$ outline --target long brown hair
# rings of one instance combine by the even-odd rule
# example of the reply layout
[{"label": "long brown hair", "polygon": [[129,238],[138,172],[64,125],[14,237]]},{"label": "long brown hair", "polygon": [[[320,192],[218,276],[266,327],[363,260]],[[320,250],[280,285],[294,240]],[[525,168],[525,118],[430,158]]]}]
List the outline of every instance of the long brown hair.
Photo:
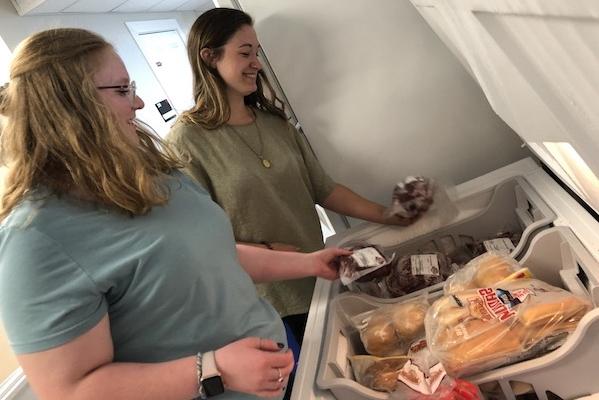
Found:
[{"label": "long brown hair", "polygon": [[3,111],[8,118],[0,142],[1,159],[10,166],[1,200],[0,221],[34,189],[45,188],[58,195],[76,192],[84,194],[85,199],[112,207],[134,215],[144,214],[154,206],[164,204],[168,201],[169,194],[165,180],[168,173],[179,166],[177,159],[165,148],[160,149],[159,139],[149,132],[138,129],[139,145],[129,142],[111,109],[102,103],[93,80],[94,66],[100,64],[102,51],[113,47],[99,36],[86,30],[64,28],[44,31],[30,36],[18,46],[11,64],[9,85],[4,94]]},{"label": "long brown hair", "polygon": [[[220,76],[217,70],[204,61],[200,55],[200,51],[205,48],[212,50],[215,56],[219,57],[223,52],[222,48],[241,27],[254,25],[252,19],[247,13],[240,10],[228,8],[214,8],[200,15],[193,24],[188,36],[187,50],[193,77],[193,93],[195,105],[180,116],[179,120],[185,123],[196,124],[208,129],[218,128],[227,122],[230,117],[230,108],[226,94],[226,84]],[[285,119],[284,104],[278,97],[263,71],[259,71],[257,79],[257,91],[245,97],[244,102],[248,106],[265,111]]]}]

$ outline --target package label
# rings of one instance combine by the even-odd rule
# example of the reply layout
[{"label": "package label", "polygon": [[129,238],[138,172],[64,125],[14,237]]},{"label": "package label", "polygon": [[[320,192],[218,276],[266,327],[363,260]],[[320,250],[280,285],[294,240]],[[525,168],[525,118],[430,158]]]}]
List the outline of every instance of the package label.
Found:
[{"label": "package label", "polygon": [[412,275],[429,275],[438,276],[440,275],[438,258],[436,254],[424,254],[422,255],[412,255],[410,259],[411,263],[411,271]]},{"label": "package label", "polygon": [[359,266],[363,268],[368,267],[377,267],[385,265],[386,261],[376,249],[371,247],[367,247],[359,250],[355,250],[351,256],[356,262]]},{"label": "package label", "polygon": [[439,363],[430,368],[429,373],[425,374],[420,368],[408,360],[402,369],[398,372],[398,380],[402,382],[412,389],[426,395],[431,395],[435,393],[446,373],[442,365]]},{"label": "package label", "polygon": [[515,248],[512,242],[509,238],[496,238],[498,239],[487,240],[483,242],[484,246],[487,251],[492,251],[500,254],[504,254],[509,255]]}]

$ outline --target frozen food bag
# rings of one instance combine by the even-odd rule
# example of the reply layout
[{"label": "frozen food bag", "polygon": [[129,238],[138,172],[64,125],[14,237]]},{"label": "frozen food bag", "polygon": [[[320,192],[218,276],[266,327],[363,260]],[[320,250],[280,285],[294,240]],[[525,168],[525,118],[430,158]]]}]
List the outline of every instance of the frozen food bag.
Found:
[{"label": "frozen food bag", "polygon": [[349,358],[356,381],[360,384],[374,390],[389,393],[397,389],[398,383],[398,373],[409,359],[404,356],[385,357],[383,358],[374,356],[362,355],[356,355]]},{"label": "frozen food bag", "polygon": [[512,253],[515,249],[522,237],[522,232],[506,230],[506,231],[497,232],[492,238],[488,238],[482,241],[479,245],[482,251],[486,252],[487,251],[508,255]]},{"label": "frozen food bag", "polygon": [[466,376],[534,357],[556,348],[561,345],[569,333],[573,331],[584,314],[592,308],[589,300],[536,279],[519,279],[503,282],[495,286],[466,290],[442,297],[429,308],[425,320],[425,326],[427,342],[431,351],[441,361],[450,376]]},{"label": "frozen food bag", "polygon": [[382,278],[389,274],[393,257],[387,259],[381,250],[377,246],[366,244],[361,244],[348,247],[353,252],[351,255],[339,257],[339,272],[341,282],[346,286],[355,281],[360,282],[367,282]]},{"label": "frozen food bag", "polygon": [[387,215],[395,215],[407,219],[414,218],[428,210],[433,203],[433,198],[435,189],[434,184],[430,178],[409,176],[403,181],[398,183],[393,190],[391,206],[387,209]]},{"label": "frozen food bag", "polygon": [[360,333],[360,338],[364,347],[369,354],[379,356],[405,355],[413,341],[424,334],[424,319],[429,306],[428,300],[423,296],[410,301],[385,305],[371,312],[353,317],[352,322]]},{"label": "frozen food bag", "polygon": [[451,275],[452,271],[450,261],[444,254],[437,252],[429,254],[419,254],[404,256],[399,259],[393,266],[390,274],[385,278],[386,288],[391,298],[399,297],[444,281]]},{"label": "frozen food bag", "polygon": [[415,223],[420,230],[427,229],[433,230],[445,225],[457,216],[458,210],[451,198],[448,188],[439,184],[432,179],[419,176],[408,176],[404,181],[397,183],[393,190],[391,204],[385,211],[385,216],[397,216],[406,219],[420,218]]},{"label": "frozen food bag", "polygon": [[447,279],[444,285],[444,294],[450,294],[469,289],[492,286],[501,281],[508,279],[515,279],[527,277],[532,277],[529,271],[525,270],[518,273],[522,268],[520,264],[514,259],[508,255],[492,252],[487,252],[471,260],[461,269]]}]

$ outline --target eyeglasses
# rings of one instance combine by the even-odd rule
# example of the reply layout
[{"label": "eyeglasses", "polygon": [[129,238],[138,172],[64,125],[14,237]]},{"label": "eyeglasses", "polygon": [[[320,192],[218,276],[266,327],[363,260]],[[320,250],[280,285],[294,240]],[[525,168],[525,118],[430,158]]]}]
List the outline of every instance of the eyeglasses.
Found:
[{"label": "eyeglasses", "polygon": [[127,96],[132,106],[134,104],[136,95],[136,81],[132,81],[127,85],[102,86],[95,87],[100,90],[113,89],[120,94]]}]

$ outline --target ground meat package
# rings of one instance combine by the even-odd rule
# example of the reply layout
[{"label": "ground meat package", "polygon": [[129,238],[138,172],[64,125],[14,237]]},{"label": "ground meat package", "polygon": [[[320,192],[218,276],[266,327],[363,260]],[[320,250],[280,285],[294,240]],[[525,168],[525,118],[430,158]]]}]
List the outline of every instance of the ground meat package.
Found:
[{"label": "ground meat package", "polygon": [[522,232],[502,231],[504,232],[499,232],[493,237],[482,241],[479,245],[482,252],[492,252],[509,255],[513,251],[520,241],[522,236]]},{"label": "ground meat package", "polygon": [[364,347],[369,354],[382,357],[387,356],[407,354],[410,344],[417,338],[421,337],[424,333],[424,320],[429,304],[425,297],[420,297],[410,301],[386,305],[374,311],[351,318],[352,323],[360,333],[360,338]]},{"label": "ground meat package", "polygon": [[554,349],[563,343],[568,334],[574,330],[580,320],[592,307],[588,300],[556,287],[535,279],[520,279],[501,283],[497,286],[466,290],[442,297],[430,307],[425,320],[427,342],[431,351],[442,363],[450,376],[466,376],[537,356]]},{"label": "ground meat package", "polygon": [[492,252],[487,252],[469,261],[465,266],[448,278],[444,285],[444,293],[449,294],[471,289],[483,287],[489,287],[494,285],[501,281],[533,277],[528,269],[523,269],[517,261],[508,255]]},{"label": "ground meat package", "polygon": [[362,244],[349,247],[348,250],[354,252],[348,256],[341,256],[339,259],[339,266],[340,280],[344,285],[348,285],[354,281],[363,282],[371,281],[386,276],[390,271],[393,258],[387,259],[380,249],[376,246],[367,244]]},{"label": "ground meat package", "polygon": [[407,294],[442,282],[448,278],[453,272],[449,258],[442,253],[437,252],[429,254],[419,254],[400,257],[398,262],[394,264],[390,274],[385,279],[385,285],[390,297],[399,297]]},{"label": "ground meat package", "polygon": [[402,182],[397,183],[393,191],[392,198],[392,203],[387,211],[388,215],[396,215],[402,218],[409,219],[414,218],[428,210],[433,203],[434,190],[435,190],[433,182],[429,178],[409,176]]},{"label": "ground meat package", "polygon": [[458,210],[452,200],[447,188],[436,183],[429,178],[409,176],[403,182],[399,182],[393,190],[391,205],[385,211],[385,216],[396,216],[406,219],[410,219],[419,218],[414,224],[417,231],[431,231],[445,225],[454,219],[458,215]]}]

